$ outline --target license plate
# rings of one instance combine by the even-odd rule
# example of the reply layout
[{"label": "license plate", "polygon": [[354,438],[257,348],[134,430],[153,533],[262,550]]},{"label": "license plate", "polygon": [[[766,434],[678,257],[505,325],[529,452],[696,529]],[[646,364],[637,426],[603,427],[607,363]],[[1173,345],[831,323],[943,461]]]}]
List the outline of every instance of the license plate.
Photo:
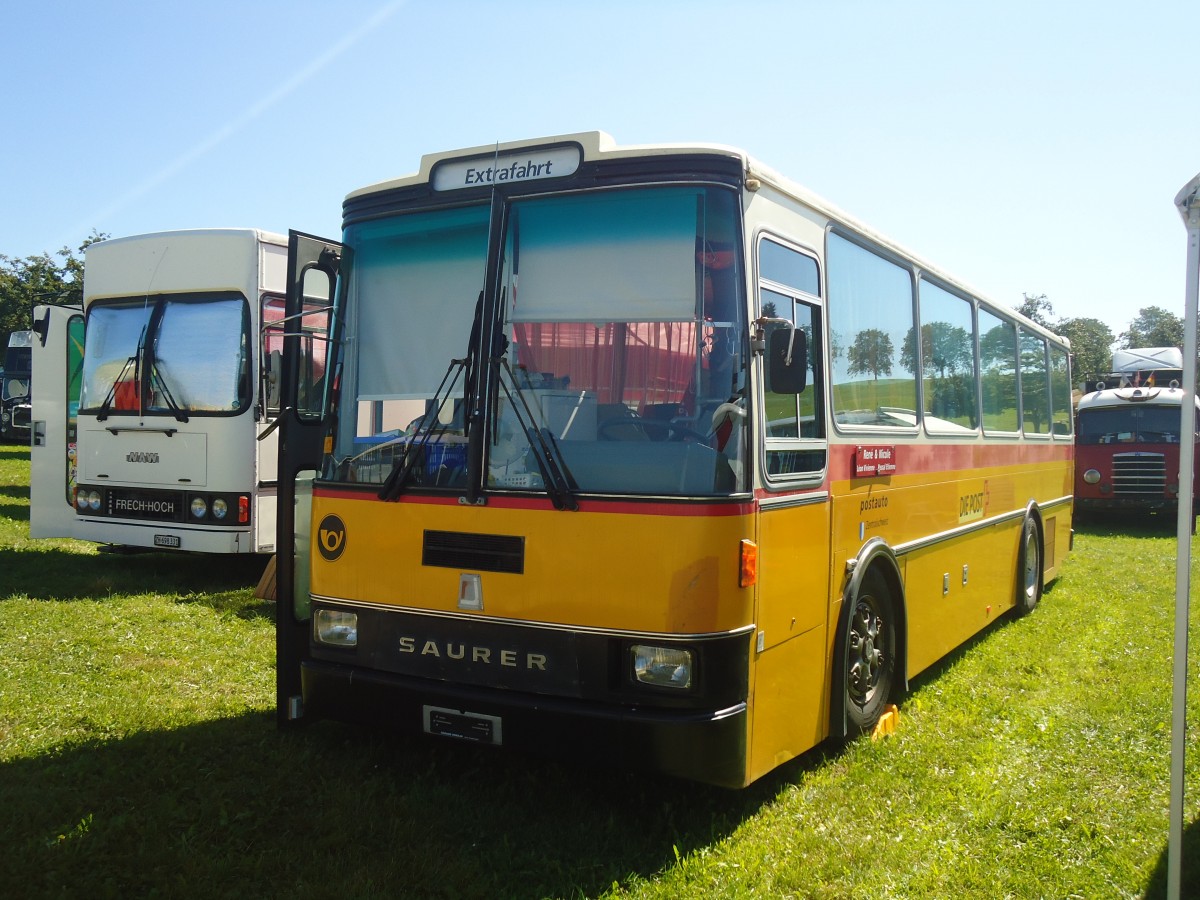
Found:
[{"label": "license plate", "polygon": [[499,717],[429,706],[423,706],[424,731],[430,734],[457,738],[474,742],[498,745],[502,743],[501,717]]},{"label": "license plate", "polygon": [[180,536],[160,534],[155,534],[153,538],[153,544],[158,547],[177,548],[181,548],[181,541]]}]

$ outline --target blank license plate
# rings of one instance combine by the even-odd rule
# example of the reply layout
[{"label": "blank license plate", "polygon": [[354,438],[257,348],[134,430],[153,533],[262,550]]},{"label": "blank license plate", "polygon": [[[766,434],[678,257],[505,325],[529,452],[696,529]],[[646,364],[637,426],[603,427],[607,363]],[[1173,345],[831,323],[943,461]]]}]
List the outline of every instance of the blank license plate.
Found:
[{"label": "blank license plate", "polygon": [[423,706],[423,719],[424,731],[430,734],[457,738],[474,742],[500,745],[502,741],[501,719],[499,717],[429,706]]}]

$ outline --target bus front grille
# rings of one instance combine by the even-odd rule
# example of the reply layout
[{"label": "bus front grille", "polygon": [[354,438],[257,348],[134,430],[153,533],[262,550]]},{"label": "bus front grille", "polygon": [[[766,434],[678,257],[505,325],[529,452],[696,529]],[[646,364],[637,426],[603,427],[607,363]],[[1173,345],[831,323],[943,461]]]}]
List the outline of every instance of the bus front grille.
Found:
[{"label": "bus front grille", "polygon": [[1115,496],[1132,497],[1162,497],[1165,489],[1166,477],[1165,455],[1158,453],[1135,452],[1137,453],[1114,454],[1113,459],[1113,488]]}]

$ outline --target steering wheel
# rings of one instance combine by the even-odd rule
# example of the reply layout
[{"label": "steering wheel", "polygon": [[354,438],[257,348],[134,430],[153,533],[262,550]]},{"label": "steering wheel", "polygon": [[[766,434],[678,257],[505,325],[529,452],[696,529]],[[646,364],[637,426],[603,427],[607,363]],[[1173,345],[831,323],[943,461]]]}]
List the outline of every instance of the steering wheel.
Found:
[{"label": "steering wheel", "polygon": [[[597,436],[605,440],[630,440],[634,438],[619,436],[619,429],[640,430],[645,437],[654,441],[649,432],[665,434],[667,440],[678,441],[686,441],[690,440],[707,445],[708,436],[680,423],[664,420],[637,418],[614,418],[597,423]],[[617,435],[609,434],[610,431],[617,431]]]}]

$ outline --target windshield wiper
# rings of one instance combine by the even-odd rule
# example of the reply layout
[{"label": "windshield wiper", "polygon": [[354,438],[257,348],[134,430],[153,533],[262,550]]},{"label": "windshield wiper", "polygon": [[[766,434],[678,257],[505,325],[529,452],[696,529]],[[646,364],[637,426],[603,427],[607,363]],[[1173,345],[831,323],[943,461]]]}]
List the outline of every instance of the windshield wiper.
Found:
[{"label": "windshield wiper", "polygon": [[450,398],[450,394],[467,365],[467,359],[452,359],[429,408],[409,437],[403,455],[394,462],[392,468],[377,494],[379,499],[388,501],[397,500],[407,483],[410,473],[419,460],[423,458],[428,445],[441,439],[447,432],[449,426],[441,424],[441,413]]},{"label": "windshield wiper", "polygon": [[125,381],[127,375],[132,368],[136,378],[138,354],[128,358],[126,362],[112,383],[104,399],[97,410],[96,421],[103,421],[107,419],[116,395],[117,386]]},{"label": "windshield wiper", "polygon": [[168,387],[160,368],[156,365],[151,368],[151,390],[156,383],[167,405],[172,412],[176,420],[182,423],[188,423],[188,416],[176,401]]},{"label": "windshield wiper", "polygon": [[555,508],[578,511],[578,504],[574,494],[579,488],[566,464],[556,440],[550,429],[544,426],[538,427],[525,393],[506,358],[500,357],[499,363],[508,376],[507,381],[500,379],[500,384],[529,443],[530,450],[542,476],[547,491]]}]

